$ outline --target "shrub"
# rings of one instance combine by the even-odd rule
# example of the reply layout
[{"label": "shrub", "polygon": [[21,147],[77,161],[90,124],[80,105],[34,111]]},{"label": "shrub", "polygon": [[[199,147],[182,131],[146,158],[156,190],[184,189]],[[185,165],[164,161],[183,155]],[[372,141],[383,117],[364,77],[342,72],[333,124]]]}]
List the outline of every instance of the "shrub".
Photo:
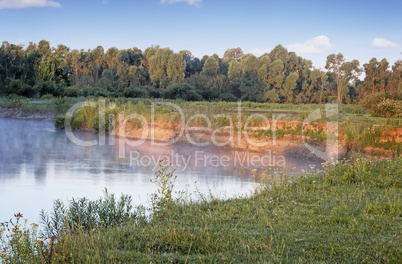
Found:
[{"label": "shrub", "polygon": [[46,100],[51,100],[55,97],[51,94],[46,94],[42,96],[41,99]]},{"label": "shrub", "polygon": [[72,102],[71,98],[65,97],[59,97],[54,99],[55,109],[58,113],[62,113],[63,114],[67,112],[69,108],[73,105],[73,100]]},{"label": "shrub", "polygon": [[164,97],[168,99],[181,99],[189,101],[198,101],[202,99],[202,96],[196,92],[195,88],[187,83],[179,83],[177,84],[171,85],[167,87],[167,88],[164,92]]},{"label": "shrub", "polygon": [[105,188],[104,192],[104,196],[95,201],[91,201],[86,198],[74,199],[74,198],[66,203],[60,200],[55,200],[53,206],[53,210],[51,214],[47,213],[43,209],[40,214],[41,222],[45,227],[44,231],[46,236],[50,237],[54,236],[59,237],[60,233],[64,231],[69,231],[76,228],[87,230],[90,230],[94,228],[105,228],[118,226],[122,226],[133,220],[136,216],[133,210],[132,199],[131,195],[121,195],[120,199],[116,199],[115,194],[109,194]]},{"label": "shrub", "polygon": [[382,116],[389,118],[390,117],[402,117],[402,101],[393,100],[389,99],[385,99],[376,105],[376,113],[377,113]]},{"label": "shrub", "polygon": [[89,121],[90,125],[92,128],[94,133],[108,133],[113,130],[113,118],[114,114],[112,111],[108,110],[100,114],[105,114],[104,123],[103,125],[103,120],[100,120],[100,116],[99,113],[97,113],[93,116],[91,117]]},{"label": "shrub", "polygon": [[75,86],[70,86],[72,87],[67,87],[65,90],[65,95],[69,97],[78,97],[79,94],[78,91]]},{"label": "shrub", "polygon": [[82,127],[85,123],[85,119],[83,114],[75,114],[71,124],[72,129],[78,129]]},{"label": "shrub", "polygon": [[65,128],[65,117],[63,116],[55,116],[54,119],[54,125],[57,130],[64,130]]},{"label": "shrub", "polygon": [[228,102],[233,102],[237,101],[238,98],[231,93],[224,93],[220,95],[219,98],[220,100]]},{"label": "shrub", "polygon": [[138,98],[145,98],[149,97],[148,91],[143,88],[137,87],[129,87],[125,89],[124,92],[123,91],[125,97]]},{"label": "shrub", "polygon": [[144,86],[143,89],[147,91],[149,95],[150,98],[160,98],[161,96],[161,95],[160,91],[153,86],[151,86],[147,85],[149,86]]}]

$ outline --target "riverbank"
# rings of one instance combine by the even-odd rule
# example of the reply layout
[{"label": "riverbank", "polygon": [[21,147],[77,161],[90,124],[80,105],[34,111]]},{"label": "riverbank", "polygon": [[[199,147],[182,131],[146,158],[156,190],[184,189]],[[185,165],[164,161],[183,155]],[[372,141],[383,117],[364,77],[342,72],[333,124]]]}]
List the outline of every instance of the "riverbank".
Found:
[{"label": "riverbank", "polygon": [[[53,239],[42,244],[43,238],[37,237],[38,227],[26,229],[17,225],[12,226],[12,244],[1,244],[2,251],[0,257],[4,263],[24,262],[29,263],[151,263],[364,263],[398,263],[402,252],[402,237],[400,231],[402,227],[402,158],[389,161],[372,161],[357,159],[335,165],[328,165],[323,173],[309,172],[296,179],[286,175],[275,175],[270,172],[255,176],[264,178],[266,184],[256,187],[254,195],[225,201],[206,196],[196,197],[198,202],[192,202],[183,194],[182,199],[172,200],[169,194],[175,178],[165,170],[156,180],[160,189],[155,193],[151,219],[145,214],[144,208],[132,211],[134,216],[114,226],[103,227],[103,217],[122,212],[116,201],[98,215],[96,207],[88,207],[88,202],[77,200],[68,209],[70,222],[66,229],[59,225],[59,231]],[[3,230],[2,239],[8,233]]]},{"label": "riverbank", "polygon": [[[193,144],[214,144],[226,148],[261,152],[274,151],[279,155],[283,154],[312,159],[323,159],[317,153],[322,152],[329,157],[350,158],[352,154],[358,152],[368,158],[391,158],[400,156],[402,152],[402,121],[398,119],[392,119],[373,117],[362,108],[348,105],[338,107],[336,119],[326,117],[323,106],[317,105],[279,105],[271,104],[208,102],[153,101],[148,99],[123,99],[115,100],[76,98],[54,98],[33,101],[26,99],[0,99],[0,116],[27,119],[53,119],[55,115],[62,115],[75,103],[87,101],[97,105],[101,100],[106,107],[113,104],[113,109],[106,110],[108,115],[113,114],[116,118],[114,130],[109,133],[134,140],[144,138],[161,142],[181,141]],[[72,121],[72,128],[82,130],[99,132],[99,114],[96,108],[86,106],[80,109],[75,114]],[[134,113],[141,115],[146,120],[144,124],[135,119],[127,120],[119,120],[117,115],[122,114],[126,117]],[[328,122],[336,122],[337,127],[329,127]],[[152,107],[155,115],[152,118]],[[64,118],[59,123],[64,124]],[[322,112],[323,118],[319,118]]]},{"label": "riverbank", "polygon": [[55,115],[55,112],[51,111],[40,111],[36,112],[36,111],[25,110],[21,109],[21,107],[0,106],[0,118],[5,118],[26,119],[34,119],[49,120],[53,120]]}]

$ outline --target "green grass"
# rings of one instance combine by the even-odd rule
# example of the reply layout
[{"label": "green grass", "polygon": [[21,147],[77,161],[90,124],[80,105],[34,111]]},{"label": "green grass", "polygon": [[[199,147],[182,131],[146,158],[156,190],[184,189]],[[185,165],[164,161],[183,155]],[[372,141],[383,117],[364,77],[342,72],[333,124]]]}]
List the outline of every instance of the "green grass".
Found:
[{"label": "green grass", "polygon": [[[339,105],[339,115],[332,117],[325,117],[324,105],[310,104],[301,105],[283,104],[269,104],[246,102],[242,102],[241,125],[243,130],[247,120],[251,121],[247,126],[265,126],[263,119],[258,116],[248,120],[252,113],[247,111],[264,111],[261,115],[266,117],[270,122],[274,117],[286,120],[296,120],[302,122],[315,110],[320,109],[322,118],[316,121],[317,126],[312,129],[306,128],[302,133],[310,140],[324,141],[327,139],[326,130],[323,126],[326,121],[338,121],[341,142],[350,150],[357,151],[368,146],[392,151],[394,156],[399,156],[402,152],[402,143],[395,142],[395,135],[387,136],[390,132],[402,127],[402,118],[387,118],[372,116],[369,111],[358,105]],[[142,115],[149,123],[151,119],[151,106],[155,106],[154,113],[155,121],[160,122],[164,125],[169,122],[172,128],[177,128],[181,123],[181,117],[173,106],[160,104],[162,102],[175,104],[184,111],[185,121],[195,114],[203,114],[209,118],[213,129],[231,126],[228,116],[233,122],[234,130],[238,129],[237,102],[187,102],[179,100],[140,99],[118,98],[116,99],[105,99],[106,113],[116,115],[122,113],[126,116],[135,113]],[[100,98],[61,98],[29,99],[15,96],[7,98],[0,98],[0,106],[18,107],[27,112],[40,112],[49,111],[57,115],[65,113],[73,104],[80,102],[99,102]],[[72,121],[72,129],[84,128],[99,132],[99,126],[98,109],[88,106],[77,111]],[[290,136],[302,136],[301,125],[295,128],[283,128],[276,131],[277,137]],[[209,125],[203,117],[195,117],[189,125],[194,127],[198,126],[205,127]],[[272,137],[273,131],[262,130],[253,132],[257,138]],[[136,129],[142,126],[140,121],[133,119],[128,122]],[[215,118],[219,114],[225,115],[226,117]],[[109,104],[114,104],[114,109],[109,109]]]},{"label": "green grass", "polygon": [[[58,237],[48,241],[39,251],[26,249],[24,257],[27,261],[20,263],[41,263],[44,259],[51,263],[399,263],[402,252],[402,193],[402,158],[389,161],[370,161],[356,158],[349,161],[344,161],[336,165],[326,164],[324,172],[308,172],[297,178],[281,173],[267,172],[262,175],[255,175],[266,183],[258,186],[253,197],[241,197],[225,201],[203,196],[196,202],[183,199],[175,200],[171,198],[169,191],[174,181],[174,176],[165,171],[157,183],[161,190],[154,196],[157,207],[151,218],[143,213],[137,214],[135,221],[127,222],[124,226],[91,229],[77,228],[60,233]],[[14,251],[28,248],[26,239],[14,245],[0,245],[8,250],[6,255],[1,255],[3,263],[15,263],[7,259]],[[35,243],[36,235],[31,235],[31,244]]]}]

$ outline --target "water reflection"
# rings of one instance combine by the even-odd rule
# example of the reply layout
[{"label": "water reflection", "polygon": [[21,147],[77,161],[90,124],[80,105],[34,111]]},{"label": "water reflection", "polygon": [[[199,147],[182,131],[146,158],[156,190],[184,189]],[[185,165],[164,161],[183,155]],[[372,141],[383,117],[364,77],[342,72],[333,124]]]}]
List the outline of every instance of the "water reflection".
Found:
[{"label": "water reflection", "polygon": [[[84,147],[73,144],[64,132],[56,131],[51,122],[26,120],[0,119],[0,222],[6,220],[16,212],[21,212],[30,219],[37,222],[39,209],[51,210],[51,204],[54,199],[86,196],[91,199],[99,198],[105,186],[110,192],[131,194],[137,203],[148,203],[147,194],[154,192],[155,186],[149,181],[153,176],[154,169],[159,157],[168,157],[177,168],[176,173],[178,177],[177,190],[189,189],[190,193],[197,189],[205,194],[211,190],[213,194],[218,195],[223,198],[248,192],[253,189],[254,179],[250,170],[256,168],[263,170],[277,163],[274,159],[276,155],[271,153],[271,160],[267,159],[260,164],[248,164],[246,160],[268,155],[268,153],[257,154],[244,151],[235,151],[217,147],[198,147],[183,143],[178,143],[168,146],[152,146],[150,142],[146,142],[140,146],[136,147],[124,145],[124,151],[119,148],[120,141],[117,137],[115,146],[104,146]],[[287,170],[295,167],[299,171],[305,168],[311,161],[285,157]],[[99,137],[90,133],[78,132],[74,134],[81,140],[93,140]],[[213,160],[213,156],[226,157],[229,161],[222,165]],[[119,159],[119,152],[123,152],[126,156]]]}]

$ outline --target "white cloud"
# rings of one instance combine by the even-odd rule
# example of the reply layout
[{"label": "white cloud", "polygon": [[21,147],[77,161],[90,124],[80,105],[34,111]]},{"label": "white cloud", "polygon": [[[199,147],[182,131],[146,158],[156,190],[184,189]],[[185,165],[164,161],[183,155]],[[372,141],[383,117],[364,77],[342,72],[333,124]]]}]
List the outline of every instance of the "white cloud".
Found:
[{"label": "white cloud", "polygon": [[388,40],[381,38],[374,38],[371,43],[372,47],[380,49],[385,48],[391,48],[398,47],[398,44]]},{"label": "white cloud", "polygon": [[320,35],[312,39],[306,40],[304,43],[300,44],[301,43],[292,44],[287,47],[289,51],[293,51],[297,53],[304,54],[317,54],[322,53],[329,50],[332,46],[328,37],[324,35]]},{"label": "white cloud", "polygon": [[54,7],[61,7],[61,4],[57,2],[49,0],[0,0],[0,9],[17,8],[21,8],[40,7],[47,7],[45,6]]},{"label": "white cloud", "polygon": [[200,7],[200,5],[202,2],[202,0],[161,0],[161,3],[164,4],[171,4],[181,2],[185,2],[189,5],[195,6],[196,7]]},{"label": "white cloud", "polygon": [[264,50],[257,48],[256,48],[252,50],[251,49],[250,53],[258,57],[266,53],[268,53],[271,51],[268,49],[262,49]]}]

